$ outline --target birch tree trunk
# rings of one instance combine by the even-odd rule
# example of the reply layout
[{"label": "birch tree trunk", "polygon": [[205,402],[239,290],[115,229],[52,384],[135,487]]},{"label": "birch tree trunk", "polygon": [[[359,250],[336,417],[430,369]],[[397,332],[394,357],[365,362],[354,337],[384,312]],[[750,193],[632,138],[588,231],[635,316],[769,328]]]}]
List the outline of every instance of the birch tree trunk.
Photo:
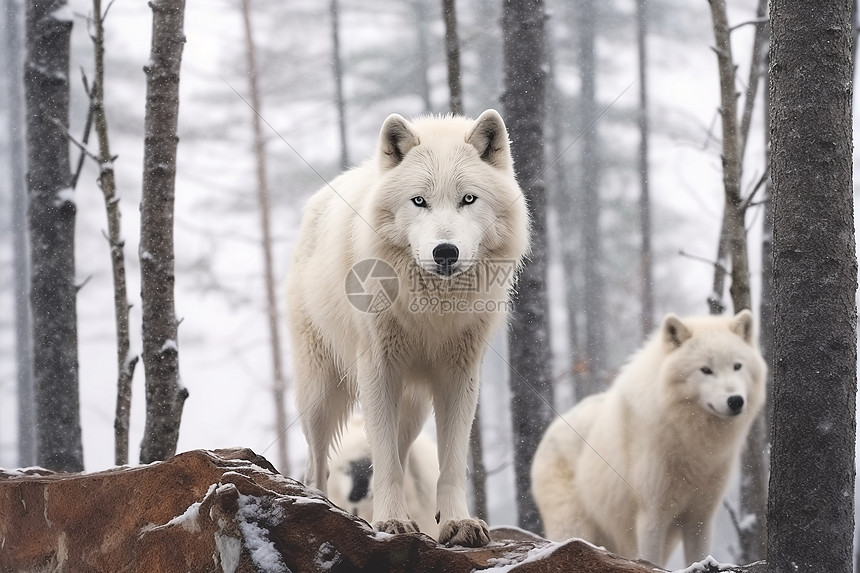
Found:
[{"label": "birch tree trunk", "polygon": [[27,196],[24,115],[23,78],[23,22],[20,0],[6,0],[6,63],[9,76],[7,84],[9,144],[9,178],[12,201],[11,223],[13,258],[13,280],[15,323],[16,380],[18,417],[18,463],[20,468],[35,465],[36,445],[33,385],[32,325],[29,298],[29,266],[27,240]]},{"label": "birch tree trunk", "polygon": [[530,491],[530,468],[533,455],[544,430],[551,420],[553,397],[548,321],[546,219],[546,201],[544,181],[543,130],[545,110],[545,11],[543,0],[505,0],[503,18],[505,89],[502,98],[518,180],[525,194],[531,216],[532,248],[530,257],[520,276],[514,302],[509,339],[512,426],[514,435],[514,457],[519,527],[536,532],[542,531],[540,518]]},{"label": "birch tree trunk", "polygon": [[26,7],[26,28],[27,48],[24,74],[27,114],[27,151],[31,264],[30,298],[33,322],[33,366],[37,440],[37,463],[46,468],[63,471],[83,471],[83,463],[79,405],[74,233],[76,206],[70,183],[69,143],[65,131],[68,127],[69,93],[68,77],[71,23],[71,11],[64,0],[28,0]]},{"label": "birch tree trunk", "polygon": [[731,281],[730,292],[733,302],[734,312],[751,308],[748,259],[744,223],[745,207],[741,198],[740,178],[741,174],[741,153],[738,126],[738,113],[735,83],[735,68],[730,39],[730,32],[727,19],[725,0],[709,0],[715,37],[715,51],[717,55],[720,84],[720,109],[723,145],[722,161],[723,171],[723,184],[725,196],[724,209],[724,222],[726,249],[731,261]]},{"label": "birch tree trunk", "polygon": [[445,42],[449,96],[449,111],[455,115],[463,115],[464,111],[462,99],[462,88],[460,64],[460,51],[457,33],[457,22],[455,0],[442,0],[442,8],[445,27]]},{"label": "birch tree trunk", "polygon": [[[341,145],[340,168],[345,171],[349,164],[346,125],[346,108],[343,87],[343,68],[342,64],[339,27],[339,0],[331,0],[330,9],[332,41],[332,57],[335,88],[335,98],[338,122],[338,128]],[[243,15],[247,8],[243,2]],[[258,117],[255,122],[259,122]]]},{"label": "birch tree trunk", "polygon": [[283,475],[289,475],[287,420],[285,401],[286,385],[282,362],[282,353],[276,292],[276,282],[273,259],[273,250],[270,219],[271,205],[267,176],[266,143],[261,124],[262,102],[260,91],[253,30],[251,19],[251,0],[244,0],[241,5],[246,44],[246,58],[249,82],[250,102],[253,109],[252,122],[254,139],[253,150],[256,161],[257,196],[262,236],[262,244],[267,315],[272,364],[273,388],[273,398],[275,410],[275,423],[277,436],[278,467]]},{"label": "birch tree trunk", "polygon": [[548,193],[549,200],[555,211],[558,222],[556,236],[549,237],[549,241],[557,241],[559,245],[559,253],[564,276],[564,292],[565,310],[568,324],[567,337],[567,351],[569,358],[569,368],[565,378],[569,380],[570,396],[575,400],[580,383],[578,365],[581,359],[580,340],[577,321],[581,298],[578,287],[580,278],[577,261],[578,245],[575,233],[561,231],[578,228],[581,223],[578,219],[575,203],[575,190],[568,182],[568,166],[564,160],[563,136],[565,131],[563,124],[559,120],[563,115],[562,97],[556,80],[555,49],[555,41],[550,37],[547,43],[547,59],[548,63],[546,128],[547,134],[546,157],[548,161],[554,161],[551,168],[552,178]]},{"label": "birch tree trunk", "polygon": [[637,4],[637,33],[639,84],[639,99],[638,124],[640,133],[639,162],[640,193],[639,212],[641,240],[640,255],[640,278],[641,324],[643,338],[649,336],[654,327],[653,282],[652,271],[651,226],[649,181],[649,132],[647,86],[647,50],[648,0],[640,0]]},{"label": "birch tree trunk", "polygon": [[415,18],[415,24],[417,44],[418,74],[418,91],[424,106],[424,112],[429,114],[432,110],[432,104],[430,94],[430,83],[428,77],[429,65],[428,30],[428,16],[425,4],[425,0],[411,0]]},{"label": "birch tree trunk", "polygon": [[857,273],[852,184],[852,0],[828,0],[816,4],[813,18],[806,3],[784,0],[772,0],[770,61],[775,329],[772,458],[768,506],[768,570],[777,573],[788,571],[842,573],[852,572],[855,464],[857,359]]},{"label": "birch tree trunk", "polygon": [[117,396],[114,426],[115,452],[115,465],[126,465],[129,461],[129,428],[133,375],[139,356],[130,356],[129,313],[125,267],[124,246],[125,242],[121,233],[121,216],[113,166],[114,158],[110,150],[107,119],[104,104],[104,23],[101,0],[93,0],[93,41],[95,56],[95,76],[90,95],[92,116],[99,144],[99,173],[98,182],[104,196],[108,226],[107,238],[110,248],[114,293],[114,310],[117,341]]},{"label": "birch tree trunk", "polygon": [[582,0],[578,17],[579,49],[579,69],[581,84],[581,115],[583,131],[581,141],[580,183],[582,200],[582,222],[581,229],[583,253],[582,261],[583,291],[582,305],[585,318],[585,350],[584,363],[586,371],[576,397],[577,401],[603,389],[607,379],[605,313],[605,287],[600,267],[603,261],[600,222],[601,205],[599,180],[600,174],[599,141],[596,124],[587,127],[597,117],[596,98],[596,49],[595,45],[597,0]]},{"label": "birch tree trunk", "polygon": [[150,60],[144,70],[147,76],[147,87],[143,187],[141,205],[141,231],[140,248],[143,346],[143,359],[146,378],[146,420],[140,458],[141,463],[163,460],[175,453],[184,402],[188,395],[179,378],[179,359],[174,292],[174,210],[180,67],[185,38],[183,28],[185,0],[150,0],[153,20]]}]

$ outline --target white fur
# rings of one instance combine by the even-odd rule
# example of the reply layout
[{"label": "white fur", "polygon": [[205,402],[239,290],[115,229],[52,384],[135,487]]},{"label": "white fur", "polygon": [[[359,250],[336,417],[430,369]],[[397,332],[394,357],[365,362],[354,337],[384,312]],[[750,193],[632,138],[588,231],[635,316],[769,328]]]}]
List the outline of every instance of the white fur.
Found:
[{"label": "white fur", "polygon": [[[307,204],[288,280],[289,315],[296,371],[296,396],[309,451],[306,479],[310,485],[326,491],[328,446],[336,439],[356,397],[361,403],[373,457],[374,527],[390,533],[415,531],[406,503],[404,469],[408,451],[433,406],[436,417],[440,473],[436,495],[440,527],[439,542],[480,546],[490,541],[485,523],[469,518],[465,489],[468,437],[479,393],[479,369],[489,336],[507,320],[506,306],[517,270],[528,249],[528,216],[524,198],[515,180],[506,129],[498,113],[488,109],[476,121],[460,117],[422,118],[411,123],[394,113],[382,126],[377,154],[370,161],[341,175],[314,195]],[[354,264],[367,259],[381,259],[396,271],[400,292],[389,308],[377,313],[360,312],[345,297],[345,278]],[[433,260],[433,248],[443,243],[456,245],[462,256],[444,274]],[[506,261],[510,272],[498,274],[500,264],[492,261]],[[427,208],[416,207],[413,198],[424,197]],[[463,204],[466,194],[478,198],[470,205]],[[446,306],[426,306],[427,300]],[[487,288],[469,288],[476,283]]]},{"label": "white fur", "polygon": [[[330,463],[330,474],[327,482],[329,499],[343,509],[369,522],[373,520],[373,488],[369,487],[364,496],[359,499],[349,499],[359,479],[355,474],[355,464],[362,466],[369,461],[371,456],[370,447],[364,428],[364,419],[360,416],[353,416],[348,423],[341,439],[339,447],[335,448]],[[418,525],[421,531],[435,538],[438,534],[438,525],[435,521],[436,502],[435,489],[439,474],[435,444],[423,434],[419,434],[410,450],[404,470],[405,475],[406,499],[409,515]]]},{"label": "white fur", "polygon": [[[533,458],[532,489],[549,539],[560,540],[578,536],[629,558],[643,558],[662,566],[679,541],[683,541],[686,562],[698,561],[708,554],[713,518],[752,422],[764,402],[765,363],[757,350],[750,311],[743,311],[732,317],[700,317],[680,319],[672,314],[665,317],[659,330],[630,360],[609,390],[586,398],[549,426]],[[741,397],[744,405],[737,415],[731,415],[729,397],[736,407]]]}]

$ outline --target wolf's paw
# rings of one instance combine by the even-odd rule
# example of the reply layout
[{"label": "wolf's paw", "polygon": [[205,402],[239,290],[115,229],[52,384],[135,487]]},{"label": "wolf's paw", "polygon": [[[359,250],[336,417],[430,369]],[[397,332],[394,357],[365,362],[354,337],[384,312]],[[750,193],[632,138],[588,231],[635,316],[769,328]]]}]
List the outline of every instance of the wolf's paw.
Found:
[{"label": "wolf's paw", "polygon": [[377,521],[373,523],[373,528],[380,532],[392,534],[409,533],[415,533],[420,532],[417,523],[413,520],[389,519],[384,521]]},{"label": "wolf's paw", "polygon": [[439,543],[449,547],[457,545],[467,547],[481,547],[487,545],[490,541],[490,536],[488,526],[484,520],[468,518],[463,520],[448,520],[441,526],[439,536]]}]

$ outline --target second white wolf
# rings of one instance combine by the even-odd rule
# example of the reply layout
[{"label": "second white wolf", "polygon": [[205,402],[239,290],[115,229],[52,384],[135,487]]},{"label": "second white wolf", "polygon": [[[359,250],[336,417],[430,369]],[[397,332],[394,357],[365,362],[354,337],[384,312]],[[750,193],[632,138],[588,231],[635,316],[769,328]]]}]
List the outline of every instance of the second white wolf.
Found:
[{"label": "second white wolf", "polygon": [[732,317],[665,317],[660,328],[633,357],[607,391],[587,397],[549,426],[534,456],[532,468],[532,490],[549,538],[557,540],[579,537],[630,558],[644,558],[661,567],[682,539],[687,564],[708,556],[713,517],[738,460],[740,449],[753,421],[764,403],[766,366],[756,345],[751,312],[745,310]]}]

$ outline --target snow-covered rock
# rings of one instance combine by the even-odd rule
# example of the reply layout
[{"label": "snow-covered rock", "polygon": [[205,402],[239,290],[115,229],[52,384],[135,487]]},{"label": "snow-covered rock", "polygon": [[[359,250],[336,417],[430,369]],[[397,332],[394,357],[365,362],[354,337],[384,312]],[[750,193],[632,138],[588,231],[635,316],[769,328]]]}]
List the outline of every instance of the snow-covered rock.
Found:
[{"label": "snow-covered rock", "polygon": [[377,535],[366,522],[335,507],[324,497],[277,473],[268,461],[247,449],[184,452],[164,462],[87,474],[54,474],[44,470],[0,471],[0,571],[174,572],[197,571],[253,572],[404,572],[409,571],[468,572],[478,570],[501,572],[597,571],[609,573],[649,573],[660,570],[647,564],[628,561],[577,539],[558,544],[510,527],[492,530],[493,542],[482,549],[445,548],[423,534]]}]

